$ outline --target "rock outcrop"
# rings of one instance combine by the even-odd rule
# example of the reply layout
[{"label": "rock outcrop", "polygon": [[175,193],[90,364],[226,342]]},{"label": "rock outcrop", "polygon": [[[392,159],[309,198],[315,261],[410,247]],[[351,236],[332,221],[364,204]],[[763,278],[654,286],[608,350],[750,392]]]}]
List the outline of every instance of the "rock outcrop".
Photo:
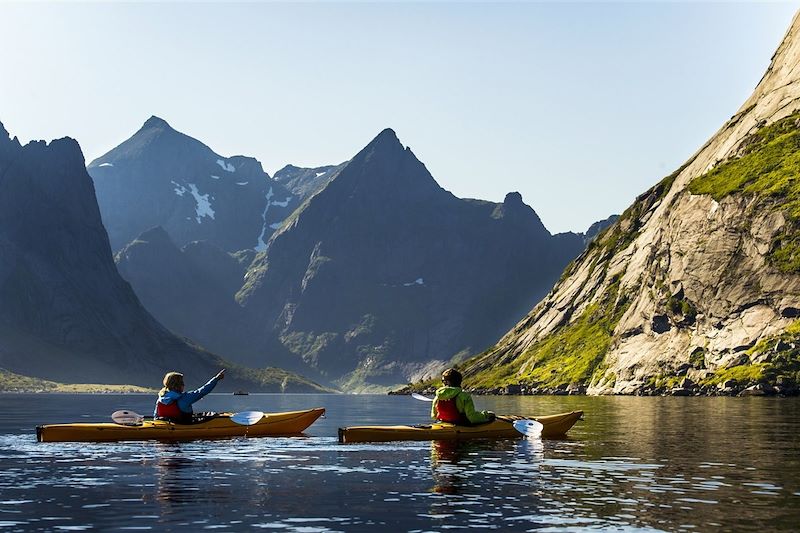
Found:
[{"label": "rock outcrop", "polygon": [[692,388],[725,386],[731,379],[738,383],[790,383],[800,378],[797,318],[800,314],[800,173],[797,161],[800,150],[800,20],[796,17],[762,80],[738,112],[682,167],[642,195],[571,264],[549,295],[489,351],[465,363],[464,368],[474,385],[486,388],[518,383],[531,387],[566,387],[569,383],[588,387],[588,393],[648,393],[686,390],[680,383],[687,379]]},{"label": "rock outcrop", "polygon": [[275,173],[274,180],[282,185],[288,190],[299,197],[301,202],[324,188],[338,173],[347,163],[343,163],[339,165],[331,165],[313,168],[307,168],[297,167],[293,165],[287,165]]}]

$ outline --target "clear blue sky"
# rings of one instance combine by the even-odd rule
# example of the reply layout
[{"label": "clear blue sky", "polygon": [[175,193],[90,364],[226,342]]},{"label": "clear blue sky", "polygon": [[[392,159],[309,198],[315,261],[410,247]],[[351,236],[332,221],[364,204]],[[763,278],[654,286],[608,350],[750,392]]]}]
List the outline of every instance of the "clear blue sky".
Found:
[{"label": "clear blue sky", "polygon": [[629,4],[328,3],[240,4],[0,4],[0,121],[23,140],[72,136],[80,142],[88,162],[129,137],[153,113],[224,155],[244,154],[257,157],[270,174],[285,165],[318,166],[347,160],[384,128],[391,126],[424,163],[441,185],[458,196],[501,201],[507,191],[519,191],[551,231],[583,230],[592,222],[625,209],[638,194],[675,169],[729,118],[756,86],[799,4],[764,4]]}]

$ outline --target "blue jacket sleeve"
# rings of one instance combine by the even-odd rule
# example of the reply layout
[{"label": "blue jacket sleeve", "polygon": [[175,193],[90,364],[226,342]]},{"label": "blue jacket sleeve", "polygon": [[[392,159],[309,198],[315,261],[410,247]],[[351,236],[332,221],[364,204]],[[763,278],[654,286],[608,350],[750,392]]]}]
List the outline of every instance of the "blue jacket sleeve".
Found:
[{"label": "blue jacket sleeve", "polygon": [[192,413],[193,411],[192,404],[199,400],[212,391],[218,382],[218,379],[213,378],[201,387],[195,390],[184,392],[178,400],[178,405],[181,411],[187,413]]}]

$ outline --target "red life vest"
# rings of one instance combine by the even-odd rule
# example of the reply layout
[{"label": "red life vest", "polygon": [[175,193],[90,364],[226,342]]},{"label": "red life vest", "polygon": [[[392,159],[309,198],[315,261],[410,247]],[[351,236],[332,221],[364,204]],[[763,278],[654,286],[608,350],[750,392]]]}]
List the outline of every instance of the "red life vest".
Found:
[{"label": "red life vest", "polygon": [[156,405],[156,413],[157,417],[170,419],[177,420],[182,418],[185,416],[180,409],[178,405],[175,401],[169,404],[164,404],[159,400]]},{"label": "red life vest", "polygon": [[441,421],[457,424],[465,423],[465,415],[459,411],[456,404],[456,398],[446,400],[438,399],[436,405],[437,415],[437,419]]}]

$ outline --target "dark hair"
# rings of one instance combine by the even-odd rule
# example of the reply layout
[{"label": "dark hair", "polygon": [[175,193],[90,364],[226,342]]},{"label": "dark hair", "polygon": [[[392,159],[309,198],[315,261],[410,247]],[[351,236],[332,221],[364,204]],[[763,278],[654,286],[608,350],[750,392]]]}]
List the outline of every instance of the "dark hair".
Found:
[{"label": "dark hair", "polygon": [[454,368],[446,369],[442,374],[442,380],[445,385],[449,386],[460,387],[463,379],[461,373]]}]

